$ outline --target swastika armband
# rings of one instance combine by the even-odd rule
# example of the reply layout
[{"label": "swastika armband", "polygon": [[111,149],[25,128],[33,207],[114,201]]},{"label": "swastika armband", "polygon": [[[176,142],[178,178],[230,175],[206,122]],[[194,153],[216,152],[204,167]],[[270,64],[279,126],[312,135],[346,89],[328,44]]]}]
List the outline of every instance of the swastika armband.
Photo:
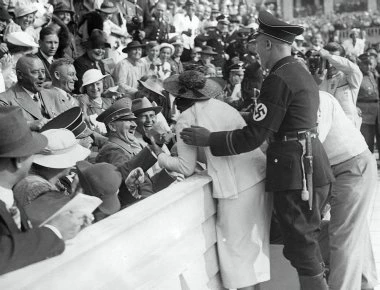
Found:
[{"label": "swastika armband", "polygon": [[272,131],[277,132],[281,124],[286,113],[286,108],[282,107],[269,102],[264,101],[257,104],[253,113],[252,114],[252,118],[250,118],[249,122],[253,122],[253,124],[263,127]]}]

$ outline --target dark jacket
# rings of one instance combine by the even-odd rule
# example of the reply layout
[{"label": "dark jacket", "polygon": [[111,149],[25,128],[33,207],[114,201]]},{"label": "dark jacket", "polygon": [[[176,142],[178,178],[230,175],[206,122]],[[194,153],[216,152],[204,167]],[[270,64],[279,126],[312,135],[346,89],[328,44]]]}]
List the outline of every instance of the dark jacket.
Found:
[{"label": "dark jacket", "polygon": [[31,228],[25,214],[22,209],[20,209],[22,226],[19,230],[12,217],[6,208],[4,203],[0,200],[0,275],[23,267],[60,254],[64,251],[65,245],[63,240],[59,239],[53,231],[46,227],[36,228]]}]

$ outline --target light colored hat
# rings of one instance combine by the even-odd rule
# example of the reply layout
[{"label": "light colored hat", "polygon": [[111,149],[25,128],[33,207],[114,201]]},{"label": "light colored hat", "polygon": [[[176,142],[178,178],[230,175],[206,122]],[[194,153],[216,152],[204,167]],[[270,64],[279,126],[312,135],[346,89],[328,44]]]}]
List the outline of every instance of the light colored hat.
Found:
[{"label": "light colored hat", "polygon": [[171,55],[173,55],[175,49],[173,45],[168,43],[162,43],[160,46],[160,51],[164,48],[170,48],[171,50]]},{"label": "light colored hat", "polygon": [[83,93],[83,91],[84,87],[88,85],[96,82],[101,80],[107,76],[109,74],[103,75],[101,71],[97,69],[88,69],[84,74],[82,78],[83,82],[82,86],[80,88],[80,92]]},{"label": "light colored hat", "polygon": [[78,144],[78,142],[75,138],[74,134],[70,131],[66,129],[51,129],[41,133],[48,139],[48,143],[46,147],[39,153],[34,155],[34,163],[48,168],[55,168],[60,169],[69,168],[75,166],[76,162],[83,160],[88,157],[91,151]]},{"label": "light colored hat", "polygon": [[140,98],[132,100],[132,111],[134,114],[134,115],[138,117],[138,115],[144,112],[150,111],[154,111],[156,115],[157,114],[162,111],[162,107],[160,106],[155,106],[145,97],[141,98]]},{"label": "light colored hat", "polygon": [[16,7],[14,13],[16,18],[17,18],[33,13],[37,12],[38,9],[32,4],[28,4],[30,5],[21,5]]},{"label": "light colored hat", "polygon": [[40,46],[36,43],[31,35],[23,31],[16,31],[18,32],[13,32],[8,35],[6,40],[7,42],[16,46],[31,47],[38,47]]}]

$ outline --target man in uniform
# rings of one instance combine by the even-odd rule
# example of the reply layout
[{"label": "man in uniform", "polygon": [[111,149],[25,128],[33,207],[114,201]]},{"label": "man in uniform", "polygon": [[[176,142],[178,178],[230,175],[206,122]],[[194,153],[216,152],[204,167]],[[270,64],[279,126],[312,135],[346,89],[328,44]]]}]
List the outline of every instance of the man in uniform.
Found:
[{"label": "man in uniform", "polygon": [[152,17],[147,22],[147,24],[144,29],[146,36],[145,38],[150,41],[156,41],[160,43],[167,42],[169,38],[169,34],[171,31],[171,27],[169,23],[166,18],[165,14],[167,7],[166,2],[160,2],[155,6],[155,11]]},{"label": "man in uniform", "polygon": [[268,138],[270,143],[267,152],[266,190],[274,192],[274,207],[284,238],[284,255],[296,269],[298,273],[301,289],[308,290],[319,290],[328,289],[324,274],[324,267],[318,242],[318,238],[320,230],[320,211],[324,204],[328,195],[331,183],[334,179],[326,154],[316,134],[317,114],[319,105],[318,88],[313,79],[303,66],[291,57],[291,45],[295,37],[303,32],[303,27],[282,22],[266,11],[262,11],[259,15],[259,28],[256,36],[258,52],[263,66],[271,71],[263,83],[258,104],[247,122],[247,126],[242,129],[228,132],[216,132],[210,133],[207,129],[199,127],[185,128],[181,133],[181,137],[186,144],[201,146],[209,146],[213,154],[219,156],[238,154],[250,151],[258,147]]}]

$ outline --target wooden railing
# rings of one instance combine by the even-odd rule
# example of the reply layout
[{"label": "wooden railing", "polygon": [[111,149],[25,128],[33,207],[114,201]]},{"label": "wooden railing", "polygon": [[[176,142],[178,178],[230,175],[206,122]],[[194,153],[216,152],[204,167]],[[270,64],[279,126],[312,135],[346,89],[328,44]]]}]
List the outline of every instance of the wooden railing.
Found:
[{"label": "wooden railing", "polygon": [[77,289],[83,290],[108,289],[129,289],[133,290],[144,289],[222,289],[217,259],[215,225],[215,205],[211,195],[211,178],[198,175],[171,186],[155,195],[85,229],[74,239],[68,242],[65,252],[61,255],[4,275],[0,277],[0,289],[36,289],[40,290]]}]

